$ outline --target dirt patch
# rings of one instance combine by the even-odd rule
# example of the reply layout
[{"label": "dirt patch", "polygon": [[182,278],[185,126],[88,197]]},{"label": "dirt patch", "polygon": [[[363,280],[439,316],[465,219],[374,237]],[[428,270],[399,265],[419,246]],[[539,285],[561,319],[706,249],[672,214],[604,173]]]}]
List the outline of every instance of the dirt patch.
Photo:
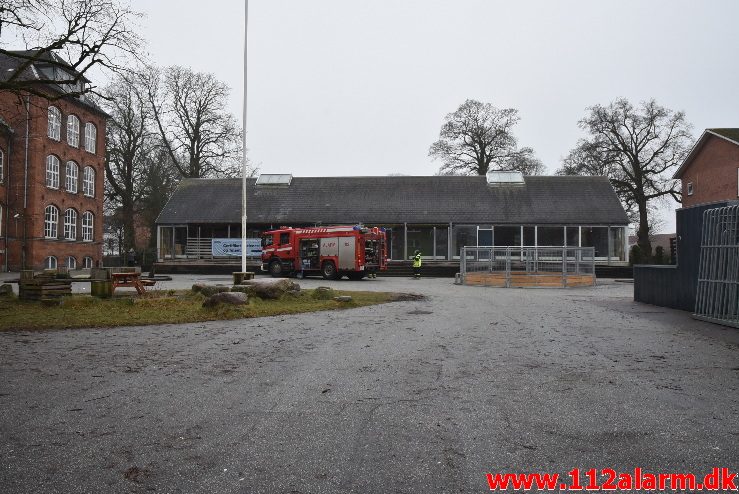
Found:
[{"label": "dirt patch", "polygon": [[427,300],[427,297],[425,295],[412,293],[392,293],[390,296],[390,301],[420,301]]}]

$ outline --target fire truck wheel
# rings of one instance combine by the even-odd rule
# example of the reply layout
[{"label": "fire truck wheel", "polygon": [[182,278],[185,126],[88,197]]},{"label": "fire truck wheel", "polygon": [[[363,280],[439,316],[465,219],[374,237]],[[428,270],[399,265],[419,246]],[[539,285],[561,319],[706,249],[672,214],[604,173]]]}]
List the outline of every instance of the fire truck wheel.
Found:
[{"label": "fire truck wheel", "polygon": [[331,261],[327,261],[323,263],[321,270],[324,279],[331,280],[339,278],[337,270],[335,264]]},{"label": "fire truck wheel", "polygon": [[270,262],[269,267],[269,271],[272,277],[279,277],[283,274],[283,270],[281,262],[278,260],[274,260]]}]

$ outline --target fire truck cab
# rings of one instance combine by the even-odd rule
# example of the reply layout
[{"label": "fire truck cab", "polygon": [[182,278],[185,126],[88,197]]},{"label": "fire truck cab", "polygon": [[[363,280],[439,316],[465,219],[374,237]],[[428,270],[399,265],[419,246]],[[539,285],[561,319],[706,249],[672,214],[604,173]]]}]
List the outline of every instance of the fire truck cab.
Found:
[{"label": "fire truck cab", "polygon": [[275,230],[267,231],[262,234],[262,270],[267,271],[274,277],[297,274],[310,275],[321,275],[326,279],[338,279],[345,275],[354,281],[387,269],[385,231],[376,227],[372,228],[357,226],[335,226],[308,228],[293,228],[285,227]]}]

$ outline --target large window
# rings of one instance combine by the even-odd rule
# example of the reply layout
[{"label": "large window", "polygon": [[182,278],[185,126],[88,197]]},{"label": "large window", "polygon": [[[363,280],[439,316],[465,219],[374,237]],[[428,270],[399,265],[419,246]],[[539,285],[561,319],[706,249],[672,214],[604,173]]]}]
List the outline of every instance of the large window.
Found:
[{"label": "large window", "polygon": [[85,135],[84,146],[86,151],[94,154],[96,152],[96,148],[97,130],[94,124],[89,122],[85,124]]},{"label": "large window", "polygon": [[75,257],[69,256],[71,257],[67,257],[66,264],[67,269],[72,270],[77,268],[77,262]]},{"label": "large window", "polygon": [[80,127],[80,122],[78,118],[74,115],[69,115],[67,121],[67,141],[69,145],[75,147],[75,148],[79,147]]},{"label": "large window", "polygon": [[70,208],[65,211],[64,220],[64,238],[67,240],[77,240],[77,211]]},{"label": "large window", "polygon": [[48,137],[55,140],[59,141],[61,134],[61,113],[59,109],[51,105],[48,109]]},{"label": "large window", "polygon": [[73,161],[68,161],[66,165],[65,178],[66,190],[71,193],[77,193],[78,189],[78,165]]},{"label": "large window", "polygon": [[564,227],[557,227],[539,226],[537,230],[537,246],[565,246],[564,233]]},{"label": "large window", "polygon": [[94,217],[92,212],[87,211],[82,214],[82,241],[93,241],[93,231]]},{"label": "large window", "polygon": [[420,251],[422,256],[426,258],[430,258],[433,256],[434,248],[434,232],[433,227],[410,226],[409,224],[407,231],[407,255],[412,259],[416,250]]},{"label": "large window", "polygon": [[57,207],[53,205],[48,205],[45,210],[44,233],[45,238],[57,238],[57,232],[59,216],[59,211]]},{"label": "large window", "polygon": [[494,226],[494,244],[496,247],[505,246],[521,246],[521,226]]},{"label": "large window", "polygon": [[60,166],[59,159],[53,155],[48,155],[46,163],[46,186],[50,188],[59,189],[59,170]]},{"label": "large window", "polygon": [[465,246],[477,246],[477,226],[456,225],[453,227],[452,250],[453,258],[459,259],[461,248]]},{"label": "large window", "polygon": [[583,247],[594,247],[596,258],[606,258],[608,254],[608,227],[584,227],[581,228],[581,238]]},{"label": "large window", "polygon": [[45,258],[44,264],[44,268],[47,269],[57,269],[57,261],[56,257],[52,256],[50,256]]},{"label": "large window", "polygon": [[83,258],[83,268],[88,269],[93,267],[93,258],[88,256]]},{"label": "large window", "polygon": [[95,170],[89,166],[85,166],[83,174],[83,193],[85,196],[94,197],[95,193]]}]

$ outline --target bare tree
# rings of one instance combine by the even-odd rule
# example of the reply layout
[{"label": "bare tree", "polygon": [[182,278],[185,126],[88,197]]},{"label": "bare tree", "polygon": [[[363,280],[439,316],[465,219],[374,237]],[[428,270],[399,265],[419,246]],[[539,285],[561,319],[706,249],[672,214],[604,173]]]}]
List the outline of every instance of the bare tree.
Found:
[{"label": "bare tree", "polygon": [[118,76],[104,91],[104,107],[111,117],[106,128],[106,198],[111,208],[118,212],[123,228],[123,251],[128,252],[135,244],[135,222],[138,212],[138,206],[143,197],[148,163],[157,144],[156,135],[152,130],[152,118],[146,95],[146,89],[139,78]]},{"label": "bare tree", "polygon": [[227,85],[217,80],[213,74],[195,72],[188,68],[173,66],[162,70],[152,69],[149,74],[148,97],[155,122],[166,150],[183,178],[197,178],[219,176],[231,176],[241,170],[242,150],[241,130],[232,114],[227,111],[227,103],[230,90]]},{"label": "bare tree", "polygon": [[670,196],[680,201],[679,185],[672,179],[672,170],[683,162],[692,144],[691,126],[687,123],[684,112],[675,112],[657,104],[654,99],[642,103],[637,107],[625,99],[619,99],[606,106],[596,105],[587,109],[588,113],[579,123],[580,128],[589,134],[588,138],[581,139],[565,159],[558,173],[565,175],[601,175],[608,176],[612,185],[632,218],[638,223],[637,240],[639,246],[647,257],[651,256],[650,230],[653,222],[653,201]]},{"label": "bare tree", "polygon": [[[140,53],[141,40],[133,28],[134,19],[140,15],[117,0],[4,0],[0,5],[0,53],[21,61],[0,77],[0,90],[29,93],[52,99],[64,96],[84,94],[95,91],[95,86],[86,84],[86,75],[94,66],[117,71],[125,70],[125,60]],[[29,76],[31,66],[38,63],[45,69],[36,72],[33,78]],[[26,49],[22,51],[8,50],[9,46],[22,42]],[[59,94],[50,94],[47,88],[51,85],[62,89]]]},{"label": "bare tree", "polygon": [[518,111],[514,109],[499,109],[490,104],[468,99],[454,112],[447,115],[440,131],[440,139],[432,144],[429,150],[429,156],[443,161],[439,174],[469,174],[486,175],[489,170],[520,171],[526,175],[541,174],[544,168],[541,162],[535,158],[533,150],[527,147],[517,149],[517,138],[512,134],[512,129],[519,120]]}]

